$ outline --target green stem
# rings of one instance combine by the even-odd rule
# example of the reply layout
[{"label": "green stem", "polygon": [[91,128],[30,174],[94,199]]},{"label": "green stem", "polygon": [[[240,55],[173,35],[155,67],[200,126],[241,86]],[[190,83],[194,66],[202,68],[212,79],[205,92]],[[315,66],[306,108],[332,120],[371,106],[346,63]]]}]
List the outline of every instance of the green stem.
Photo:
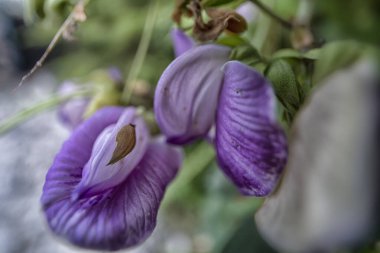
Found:
[{"label": "green stem", "polygon": [[194,179],[197,176],[208,167],[215,157],[215,152],[213,148],[209,143],[205,142],[201,142],[188,154],[186,156],[179,173],[176,178],[170,186],[167,191],[163,203],[163,207],[168,206],[171,202],[182,198],[191,188],[191,183]]},{"label": "green stem", "polygon": [[20,111],[14,115],[0,122],[0,135],[5,133],[33,116],[43,111],[53,107],[70,99],[75,97],[87,95],[91,93],[87,90],[78,91],[64,96],[55,94],[55,95],[26,109]]},{"label": "green stem", "polygon": [[126,79],[125,86],[122,97],[122,99],[125,103],[129,103],[134,89],[136,78],[140,71],[145,59],[148,50],[156,20],[158,15],[159,3],[160,1],[156,0],[151,2],[151,4],[147,13],[146,21],[144,27],[137,51],[134,58],[128,75]]},{"label": "green stem", "polygon": [[262,11],[272,18],[278,22],[283,26],[288,29],[292,29],[293,28],[293,24],[284,19],[276,14],[269,8],[263,4],[258,0],[249,0],[253,3]]}]

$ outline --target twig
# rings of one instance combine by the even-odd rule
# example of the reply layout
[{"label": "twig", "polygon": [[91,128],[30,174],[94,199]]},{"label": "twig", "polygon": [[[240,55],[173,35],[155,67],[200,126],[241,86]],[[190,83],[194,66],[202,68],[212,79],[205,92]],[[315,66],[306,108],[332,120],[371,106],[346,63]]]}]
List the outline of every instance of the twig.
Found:
[{"label": "twig", "polygon": [[156,19],[158,14],[159,1],[152,1],[147,13],[147,17],[145,23],[143,33],[140,39],[139,45],[131,66],[130,70],[126,79],[125,86],[123,93],[122,98],[125,103],[129,103],[134,89],[136,79],[142,66],[146,56],[155,24]]},{"label": "twig", "polygon": [[85,19],[83,12],[84,7],[87,1],[85,0],[79,0],[77,4],[74,7],[70,14],[66,19],[52,39],[47,48],[41,57],[35,64],[31,70],[25,75],[22,78],[17,87],[20,87],[26,79],[28,79],[36,70],[42,66],[46,59],[58,42],[59,40],[62,36],[72,24],[78,21],[84,21]]},{"label": "twig", "polygon": [[269,8],[263,4],[258,0],[249,0],[253,3],[260,9],[265,13],[274,19],[286,28],[288,29],[292,29],[294,26],[294,25],[276,14]]}]

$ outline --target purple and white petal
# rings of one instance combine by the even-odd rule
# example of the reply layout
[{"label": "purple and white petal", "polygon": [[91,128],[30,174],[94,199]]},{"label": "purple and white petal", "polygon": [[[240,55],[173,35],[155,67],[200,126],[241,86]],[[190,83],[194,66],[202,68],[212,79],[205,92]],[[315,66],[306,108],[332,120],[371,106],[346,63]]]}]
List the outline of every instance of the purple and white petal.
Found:
[{"label": "purple and white petal", "polygon": [[195,47],[196,43],[195,44],[194,40],[184,33],[181,29],[175,28],[171,31],[171,37],[174,49],[175,55],[177,57],[181,55],[191,49],[191,48]]},{"label": "purple and white petal", "polygon": [[174,177],[182,161],[182,154],[176,149],[166,144],[159,142],[151,142],[147,145],[145,154],[140,162],[126,178],[116,186],[109,188],[101,193],[83,197],[75,200],[71,196],[81,181],[83,168],[90,158],[92,148],[98,135],[109,126],[116,123],[125,110],[118,108],[106,108],[97,112],[88,120],[81,125],[63,145],[47,175],[41,200],[48,223],[54,233],[76,245],[87,248],[107,250],[116,250],[136,245],[146,239],[151,233],[155,227],[158,208],[166,187]]},{"label": "purple and white petal", "polygon": [[59,153],[56,157],[53,164],[46,177],[45,188],[50,190],[48,192],[44,191],[42,198],[42,202],[53,202],[55,197],[62,194],[67,194],[67,189],[70,188],[68,181],[61,187],[54,182],[57,180],[64,180],[61,176],[70,175],[69,179],[75,179],[75,184],[71,185],[74,187],[78,184],[82,177],[82,171],[84,166],[89,160],[91,156],[93,146],[97,138],[104,129],[110,125],[115,124],[123,113],[125,109],[121,107],[106,107],[96,112],[92,117],[91,117],[80,125],[77,129],[74,130],[71,136],[63,145]]},{"label": "purple and white petal", "polygon": [[[73,198],[77,198],[87,194],[91,195],[95,193],[98,193],[117,185],[125,179],[128,174],[132,171],[142,158],[146,150],[148,143],[150,140],[149,131],[142,117],[138,116],[135,108],[129,107],[128,106],[115,124],[110,125],[101,132],[94,143],[91,156],[87,163],[84,166],[81,181],[74,192]],[[117,144],[116,141],[116,137],[121,128],[130,124],[135,125],[136,137],[136,143],[132,151],[125,157],[114,164],[107,165],[111,159]]]},{"label": "purple and white petal", "polygon": [[224,65],[224,80],[220,95],[219,103],[217,113],[215,146],[216,146],[218,162],[225,173],[235,184],[244,195],[265,196],[272,192],[275,187],[286,162],[287,154],[287,145],[284,133],[276,121],[275,108],[275,96],[271,86],[265,78],[255,70],[237,61],[230,61]]},{"label": "purple and white petal", "polygon": [[222,83],[223,75],[221,68],[228,59],[230,51],[228,47],[213,45],[202,45],[191,49],[174,60],[166,69],[159,80],[155,93],[155,99],[154,108],[157,121],[162,132],[167,138],[169,142],[177,144],[184,144],[196,138],[205,136],[212,125],[215,119],[216,108],[220,89]]},{"label": "purple and white petal", "polygon": [[291,143],[289,149],[289,159],[284,176],[279,187],[274,194],[267,199],[255,216],[258,229],[265,239],[276,249],[280,252],[335,252],[352,247],[359,248],[361,243],[368,243],[368,240],[379,227],[379,214],[380,196],[379,145],[378,138],[380,130],[380,120],[379,109],[380,93],[377,68],[369,62],[365,61],[335,73],[321,83],[300,112],[293,125]]}]

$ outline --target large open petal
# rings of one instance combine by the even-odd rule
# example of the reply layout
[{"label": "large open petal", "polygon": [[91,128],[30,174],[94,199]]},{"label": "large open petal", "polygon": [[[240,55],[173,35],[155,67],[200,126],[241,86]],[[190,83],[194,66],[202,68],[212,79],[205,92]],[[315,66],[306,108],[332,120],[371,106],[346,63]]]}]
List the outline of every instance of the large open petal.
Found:
[{"label": "large open petal", "polygon": [[367,62],[356,65],[349,69],[338,72],[327,79],[313,95],[296,119],[292,131],[292,137],[289,152],[289,159],[283,179],[279,188],[273,195],[268,198],[256,215],[256,220],[259,231],[270,244],[281,252],[335,252],[339,249],[350,247],[369,238],[372,230],[378,228],[379,182],[379,145],[378,141],[380,121],[379,112],[379,89],[373,79],[373,73]]},{"label": "large open petal", "polygon": [[192,48],[196,45],[195,41],[184,33],[185,32],[180,29],[176,28],[171,31],[171,37],[174,49],[175,55],[177,57],[181,55],[186,52]]},{"label": "large open petal", "polygon": [[222,83],[223,75],[221,68],[228,59],[230,51],[228,47],[213,45],[202,45],[191,49],[174,60],[167,68],[162,75],[156,87],[154,108],[157,121],[160,128],[170,142],[178,144],[183,144],[196,138],[205,136],[214,121],[219,92]]},{"label": "large open petal", "polygon": [[[144,155],[140,162],[124,180],[116,186],[106,190],[101,193],[83,197],[79,199],[73,199],[72,195],[82,178],[82,170],[91,155],[91,150],[98,135],[108,126],[116,122],[124,111],[117,108],[107,108],[97,113],[77,129],[64,145],[56,157],[52,166],[48,171],[41,200],[48,223],[54,233],[76,245],[87,248],[111,250],[115,250],[135,245],[143,241],[151,233],[155,226],[158,208],[166,187],[175,175],[182,161],[182,155],[178,150],[162,142],[151,142],[148,146]],[[92,131],[82,131],[92,125]]]},{"label": "large open petal", "polygon": [[255,70],[237,61],[232,61],[225,64],[224,69],[224,80],[220,95],[219,103],[217,111],[215,146],[216,146],[218,161],[225,174],[234,182],[242,193],[246,195],[263,196],[268,195],[274,188],[286,162],[287,154],[286,136],[276,121],[275,108],[275,96],[271,86],[265,78]]},{"label": "large open petal", "polygon": [[[80,183],[77,187],[75,193],[73,194],[73,198],[81,197],[85,194],[91,194],[101,192],[111,187],[115,186],[124,180],[128,174],[132,171],[142,158],[145,152],[148,143],[150,139],[147,127],[142,117],[138,116],[135,108],[129,107],[128,106],[115,124],[110,125],[101,132],[94,143],[91,156],[87,163],[84,165],[82,178]],[[125,157],[114,164],[108,165],[109,162],[117,145],[116,137],[121,128],[129,124],[133,124],[136,132],[136,144],[132,151]],[[92,126],[88,126],[90,127],[84,131],[91,131]]]}]

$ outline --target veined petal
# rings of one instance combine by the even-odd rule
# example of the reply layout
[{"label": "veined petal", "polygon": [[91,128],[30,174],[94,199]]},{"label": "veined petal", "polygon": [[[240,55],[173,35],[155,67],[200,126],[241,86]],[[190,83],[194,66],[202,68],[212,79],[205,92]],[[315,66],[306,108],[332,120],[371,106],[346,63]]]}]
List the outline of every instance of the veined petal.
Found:
[{"label": "veined petal", "polygon": [[[178,150],[164,143],[156,141],[148,144],[145,154],[133,171],[119,184],[102,192],[89,197],[85,196],[79,199],[73,199],[72,194],[82,179],[82,169],[91,155],[91,149],[96,139],[96,135],[109,125],[115,123],[125,110],[118,108],[108,108],[101,110],[79,127],[64,145],[56,157],[52,166],[48,171],[41,200],[48,223],[54,233],[76,245],[87,248],[107,250],[115,250],[136,245],[146,239],[151,233],[155,227],[158,208],[166,187],[174,177],[182,161],[182,154]],[[92,124],[92,131],[85,134],[82,130]]]},{"label": "veined petal", "polygon": [[219,93],[223,78],[222,65],[228,60],[230,49],[224,46],[210,45],[203,45],[191,49],[174,60],[167,68],[162,75],[156,87],[154,108],[157,121],[160,128],[167,138],[169,142],[177,144],[184,144],[198,137],[205,136],[214,121]]},{"label": "veined petal", "polygon": [[[49,171],[46,178],[45,187],[49,188],[51,183],[54,185],[55,180],[64,180],[58,176],[60,176],[60,171],[71,170],[70,178],[75,178],[75,184],[71,187],[75,187],[79,182],[82,177],[82,169],[89,160],[91,156],[93,146],[97,138],[104,129],[110,125],[115,124],[123,113],[125,109],[122,107],[106,107],[99,110],[91,117],[74,130],[71,136],[63,145],[59,153],[55,159],[53,165]],[[51,191],[48,193],[44,193],[42,197],[44,202],[52,202],[54,197],[58,195],[63,194],[67,191],[67,187],[55,187],[57,193],[53,192],[54,194],[50,195]],[[58,170],[52,168],[58,166],[63,167]],[[55,171],[53,174],[50,170]]]},{"label": "veined petal", "polygon": [[173,44],[175,55],[177,57],[181,55],[195,46],[196,44],[192,38],[191,38],[184,33],[181,29],[176,28],[171,31],[171,37]]},{"label": "veined petal", "polygon": [[219,163],[226,175],[235,183],[242,193],[247,195],[262,196],[268,195],[274,188],[286,162],[287,154],[287,149],[286,138],[280,127],[276,122],[275,109],[275,97],[272,88],[266,79],[259,73],[253,69],[237,61],[232,61],[225,64],[224,69],[224,80],[220,95],[217,112],[215,144]]},{"label": "veined petal", "polygon": [[[85,194],[92,194],[101,192],[118,184],[124,180],[128,174],[132,171],[142,158],[146,150],[147,145],[150,139],[148,130],[143,119],[137,115],[135,108],[128,107],[115,124],[110,125],[101,132],[94,143],[91,156],[88,162],[84,165],[81,182],[77,187],[73,194],[73,198],[77,198],[82,196]],[[132,151],[125,157],[116,163],[108,165],[109,162],[117,145],[116,137],[121,128],[132,123],[135,127],[136,137],[136,143]],[[91,131],[91,125],[89,128],[84,131]]]}]

